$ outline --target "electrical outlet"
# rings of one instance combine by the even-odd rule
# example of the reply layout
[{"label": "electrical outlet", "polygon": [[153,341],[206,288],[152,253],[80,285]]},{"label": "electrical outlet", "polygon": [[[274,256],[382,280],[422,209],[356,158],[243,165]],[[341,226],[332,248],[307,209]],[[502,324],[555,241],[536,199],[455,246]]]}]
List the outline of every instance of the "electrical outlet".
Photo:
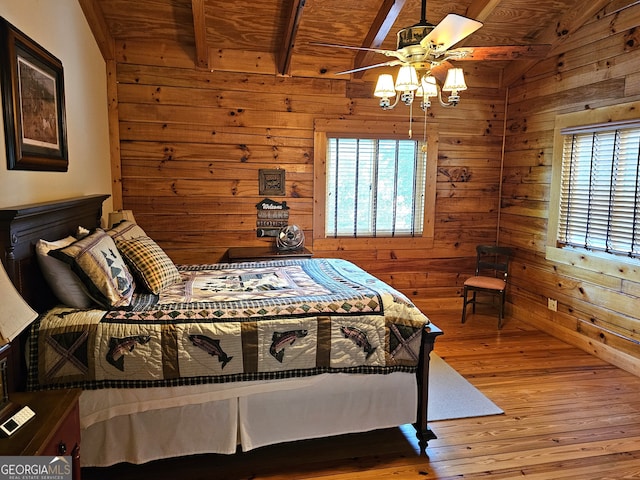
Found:
[{"label": "electrical outlet", "polygon": [[552,311],[557,311],[557,301],[556,299],[548,298],[548,309]]}]

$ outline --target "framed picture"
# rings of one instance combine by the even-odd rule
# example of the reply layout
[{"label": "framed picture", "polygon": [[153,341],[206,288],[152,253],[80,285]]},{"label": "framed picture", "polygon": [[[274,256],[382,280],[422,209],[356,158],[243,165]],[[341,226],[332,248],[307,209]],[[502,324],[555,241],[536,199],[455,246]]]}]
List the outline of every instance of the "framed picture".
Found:
[{"label": "framed picture", "polygon": [[0,65],[3,112],[8,169],[16,170],[68,171],[68,163],[64,94],[63,66],[59,60],[4,19],[0,17],[0,34],[1,38]]},{"label": "framed picture", "polygon": [[285,170],[281,169],[259,169],[259,194],[263,195],[284,196],[286,192],[285,189]]}]

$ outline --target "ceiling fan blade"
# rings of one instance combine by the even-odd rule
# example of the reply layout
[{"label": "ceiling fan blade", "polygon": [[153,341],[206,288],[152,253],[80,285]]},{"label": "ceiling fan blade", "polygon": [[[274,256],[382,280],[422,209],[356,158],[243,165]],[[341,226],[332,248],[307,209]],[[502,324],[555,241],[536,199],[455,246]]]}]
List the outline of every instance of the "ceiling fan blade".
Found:
[{"label": "ceiling fan blade", "polygon": [[366,51],[370,51],[382,54],[391,54],[395,53],[394,51],[378,49],[373,48],[361,47],[349,46],[347,45],[333,44],[314,42],[310,42],[309,45],[320,46],[348,49]]},{"label": "ceiling fan blade", "polygon": [[337,44],[331,44],[315,42],[310,42],[309,45],[320,46],[338,48],[363,51],[368,51],[378,53],[387,56],[392,56],[404,61],[407,59],[399,52],[392,50],[377,49],[373,48],[361,47],[350,46]]},{"label": "ceiling fan blade", "polygon": [[453,65],[446,60],[438,65],[432,66],[430,70],[430,75],[436,78],[440,83],[440,84],[444,84],[446,78],[447,72],[450,68],[453,68]]},{"label": "ceiling fan blade", "polygon": [[392,66],[401,65],[405,62],[398,60],[393,60],[391,61],[381,63],[357,68],[345,71],[337,72],[336,71],[335,75],[348,74],[357,72],[371,69],[386,66]]},{"label": "ceiling fan blade", "polygon": [[450,50],[446,53],[447,58],[454,60],[468,60],[472,61],[489,60],[515,60],[529,58],[544,58],[551,49],[551,45],[543,44],[537,44],[535,45],[511,46],[470,47],[463,47]]},{"label": "ceiling fan blade", "polygon": [[459,42],[483,26],[483,23],[466,17],[455,14],[448,14],[428,35],[421,40],[420,44],[424,49],[432,48],[436,53],[445,51],[453,45]]}]

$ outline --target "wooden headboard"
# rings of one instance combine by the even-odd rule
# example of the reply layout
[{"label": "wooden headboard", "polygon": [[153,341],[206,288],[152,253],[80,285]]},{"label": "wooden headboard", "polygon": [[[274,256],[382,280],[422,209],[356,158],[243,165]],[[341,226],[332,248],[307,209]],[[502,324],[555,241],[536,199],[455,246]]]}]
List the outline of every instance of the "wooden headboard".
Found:
[{"label": "wooden headboard", "polygon": [[[54,241],[76,233],[79,225],[89,229],[100,226],[102,214],[102,203],[110,196],[105,194],[92,195],[41,203],[32,204],[0,209],[0,258],[9,277],[17,289],[30,306],[40,314],[58,302],[43,277],[35,253],[35,244],[40,239]],[[11,357],[11,374],[9,380],[11,390],[21,390],[25,383],[25,368],[23,352],[25,332],[21,338],[12,342]]]},{"label": "wooden headboard", "polygon": [[94,195],[0,209],[0,245],[1,259],[9,277],[23,297],[36,311],[41,312],[54,305],[56,300],[41,274],[35,253],[35,245],[38,239],[54,241],[76,233],[78,225],[91,229],[100,225],[102,214],[102,204],[109,195]]}]

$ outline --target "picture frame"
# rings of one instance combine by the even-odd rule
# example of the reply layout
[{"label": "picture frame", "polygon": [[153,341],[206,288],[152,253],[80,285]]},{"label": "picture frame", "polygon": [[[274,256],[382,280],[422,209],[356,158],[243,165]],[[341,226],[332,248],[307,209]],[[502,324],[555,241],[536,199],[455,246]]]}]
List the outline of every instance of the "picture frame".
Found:
[{"label": "picture frame", "polygon": [[286,194],[285,183],[285,177],[286,171],[283,169],[259,169],[259,195],[276,196],[283,196]]},{"label": "picture frame", "polygon": [[62,62],[4,19],[0,17],[0,38],[2,38],[0,53],[0,76],[7,161],[7,169],[12,170],[67,171],[68,167],[63,67]]}]

